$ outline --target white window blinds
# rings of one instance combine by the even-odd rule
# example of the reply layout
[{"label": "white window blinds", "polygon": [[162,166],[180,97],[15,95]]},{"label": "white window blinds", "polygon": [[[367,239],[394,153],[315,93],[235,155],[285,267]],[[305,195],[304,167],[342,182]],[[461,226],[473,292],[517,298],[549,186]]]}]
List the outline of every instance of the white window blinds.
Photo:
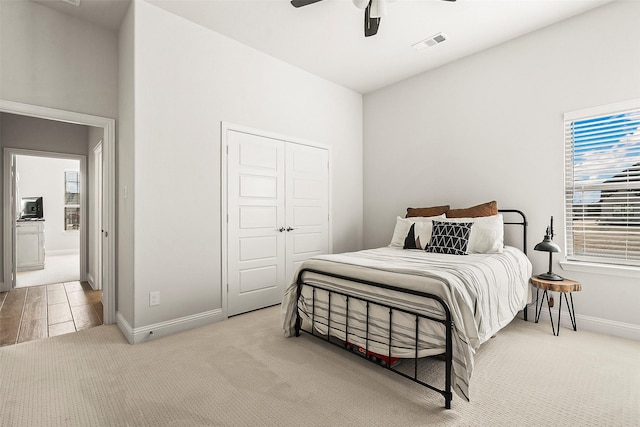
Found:
[{"label": "white window blinds", "polygon": [[565,177],[566,237],[567,259],[571,260],[640,266],[640,99],[630,102],[565,114]]}]

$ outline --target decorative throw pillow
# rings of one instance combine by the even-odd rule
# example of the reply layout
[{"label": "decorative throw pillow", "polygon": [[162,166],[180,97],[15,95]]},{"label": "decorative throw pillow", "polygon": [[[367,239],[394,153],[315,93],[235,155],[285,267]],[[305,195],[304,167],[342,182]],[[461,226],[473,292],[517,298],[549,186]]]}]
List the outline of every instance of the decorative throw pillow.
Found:
[{"label": "decorative throw pillow", "polygon": [[469,218],[491,216],[498,214],[497,201],[491,201],[478,205],[467,208],[461,209],[451,209],[446,212],[447,218]]},{"label": "decorative throw pillow", "polygon": [[433,229],[430,241],[426,250],[427,252],[458,255],[466,255],[469,238],[473,223],[444,222],[441,221],[433,221]]},{"label": "decorative throw pillow", "polygon": [[442,206],[438,206],[418,208],[407,208],[407,212],[406,216],[407,218],[414,217],[425,217],[438,216],[445,213],[449,210],[450,206],[448,205],[444,205]]},{"label": "decorative throw pillow", "polygon": [[415,223],[410,226],[410,227],[409,231],[405,239],[403,249],[418,249],[419,247],[419,242],[416,242],[415,233]]},{"label": "decorative throw pillow", "polygon": [[[412,224],[419,222],[427,222],[431,227],[431,219],[445,219],[444,214],[436,216],[430,217],[419,217],[403,218],[398,216],[396,222],[393,235],[392,240],[389,246],[394,247],[403,247],[406,238],[410,228]],[[426,244],[429,240],[429,237],[427,237]]]},{"label": "decorative throw pillow", "polygon": [[425,249],[429,242],[431,237],[432,229],[432,220],[422,222],[417,222],[412,224],[406,237],[404,244],[403,249]]}]

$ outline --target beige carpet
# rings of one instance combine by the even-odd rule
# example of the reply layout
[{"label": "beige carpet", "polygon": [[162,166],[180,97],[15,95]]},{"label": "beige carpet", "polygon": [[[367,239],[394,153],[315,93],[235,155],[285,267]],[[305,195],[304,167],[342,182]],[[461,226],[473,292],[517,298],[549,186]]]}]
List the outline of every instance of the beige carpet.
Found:
[{"label": "beige carpet", "polygon": [[284,338],[280,329],[280,307],[274,307],[135,346],[129,345],[115,326],[102,326],[77,333],[0,348],[0,425],[5,426],[238,426],[417,426],[430,425],[483,426],[640,426],[640,342],[562,328],[559,338],[552,336],[549,323],[534,324],[517,319],[478,351],[471,389],[470,404],[455,396],[452,410],[444,410],[441,396],[313,337]]}]

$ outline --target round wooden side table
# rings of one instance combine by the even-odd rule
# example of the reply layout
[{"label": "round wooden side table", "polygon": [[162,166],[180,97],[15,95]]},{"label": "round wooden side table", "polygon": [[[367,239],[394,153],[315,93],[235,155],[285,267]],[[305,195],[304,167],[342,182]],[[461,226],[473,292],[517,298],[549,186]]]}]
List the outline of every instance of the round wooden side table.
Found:
[{"label": "round wooden side table", "polygon": [[[535,323],[538,323],[544,300],[546,297],[553,334],[559,336],[561,311],[562,303],[562,296],[564,295],[574,332],[577,331],[575,313],[572,295],[572,292],[581,291],[581,283],[570,279],[565,279],[561,281],[554,281],[543,279],[533,276],[531,279],[532,286],[536,287],[536,310]],[[560,292],[560,301],[558,310],[557,331],[554,325],[553,317],[550,309],[548,291]],[[538,296],[539,290],[543,290],[542,300],[538,308]],[[567,292],[569,295],[569,300],[567,297]]]}]

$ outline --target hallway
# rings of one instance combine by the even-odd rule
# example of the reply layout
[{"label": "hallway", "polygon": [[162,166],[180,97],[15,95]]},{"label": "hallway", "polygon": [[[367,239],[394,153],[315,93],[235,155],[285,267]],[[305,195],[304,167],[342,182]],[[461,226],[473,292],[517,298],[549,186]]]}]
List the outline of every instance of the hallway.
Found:
[{"label": "hallway", "polygon": [[69,282],[21,288],[17,288],[7,292],[0,292],[0,346],[4,346],[78,331],[101,325],[103,321],[102,310],[102,292],[92,290],[88,282],[73,281]]}]

